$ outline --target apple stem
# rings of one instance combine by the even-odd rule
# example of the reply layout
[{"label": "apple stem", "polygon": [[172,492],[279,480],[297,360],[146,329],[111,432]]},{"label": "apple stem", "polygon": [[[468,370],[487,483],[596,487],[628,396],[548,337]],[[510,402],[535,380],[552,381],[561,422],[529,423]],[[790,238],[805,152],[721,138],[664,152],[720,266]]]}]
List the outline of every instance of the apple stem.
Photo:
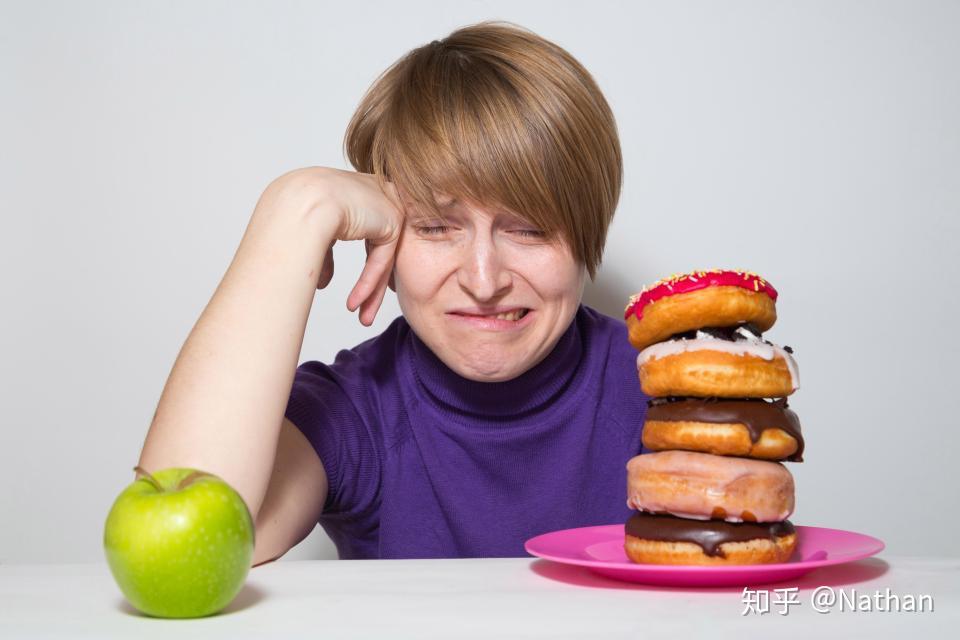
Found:
[{"label": "apple stem", "polygon": [[180,490],[188,486],[201,477],[209,476],[210,474],[206,473],[202,471],[193,471],[192,473],[182,479],[178,485],[176,490]]},{"label": "apple stem", "polygon": [[150,473],[140,466],[136,466],[132,469],[137,473],[140,474],[160,492],[164,492],[164,488],[160,484]]}]

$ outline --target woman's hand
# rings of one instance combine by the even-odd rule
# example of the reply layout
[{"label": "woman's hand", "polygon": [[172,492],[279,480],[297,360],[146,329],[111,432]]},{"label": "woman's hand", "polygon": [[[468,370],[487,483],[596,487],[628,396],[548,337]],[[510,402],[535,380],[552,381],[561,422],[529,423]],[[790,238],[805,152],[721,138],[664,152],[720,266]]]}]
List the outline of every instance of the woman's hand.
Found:
[{"label": "woman's hand", "polygon": [[337,240],[365,240],[367,253],[365,265],[356,283],[347,298],[347,308],[351,311],[360,308],[359,317],[362,324],[370,327],[381,304],[392,272],[396,250],[403,226],[403,207],[395,186],[388,182],[381,188],[375,175],[324,167],[309,167],[292,171],[277,178],[267,189],[275,192],[275,201],[297,202],[297,207],[309,206],[311,215],[324,216],[333,228],[332,238],[326,251],[317,285],[318,290],[325,288],[332,279],[334,271],[333,246]]}]

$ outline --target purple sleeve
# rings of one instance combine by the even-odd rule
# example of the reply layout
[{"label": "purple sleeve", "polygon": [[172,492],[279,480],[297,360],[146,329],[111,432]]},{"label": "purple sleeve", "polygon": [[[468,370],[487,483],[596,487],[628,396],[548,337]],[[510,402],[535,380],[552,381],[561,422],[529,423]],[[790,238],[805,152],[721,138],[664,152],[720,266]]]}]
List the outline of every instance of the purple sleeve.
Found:
[{"label": "purple sleeve", "polygon": [[351,371],[350,358],[338,356],[337,361],[331,366],[315,361],[304,362],[297,368],[285,415],[309,440],[324,466],[328,481],[328,493],[324,508],[324,517],[335,516],[339,519],[349,519],[361,515],[375,505],[379,489],[380,465],[369,426],[361,416],[368,413],[362,405],[362,381],[356,373]]}]

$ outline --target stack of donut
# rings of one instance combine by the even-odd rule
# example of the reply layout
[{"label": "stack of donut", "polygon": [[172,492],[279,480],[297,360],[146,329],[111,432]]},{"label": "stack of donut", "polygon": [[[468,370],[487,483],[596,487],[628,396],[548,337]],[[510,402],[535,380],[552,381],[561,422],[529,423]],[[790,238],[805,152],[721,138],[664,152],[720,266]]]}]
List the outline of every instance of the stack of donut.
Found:
[{"label": "stack of donut", "polygon": [[794,510],[794,483],[791,473],[780,461],[802,462],[803,442],[797,417],[785,399],[799,387],[798,372],[790,347],[781,347],[762,339],[762,332],[771,328],[776,320],[776,290],[760,276],[746,271],[712,270],[677,275],[658,281],[632,297],[625,311],[630,343],[640,351],[637,363],[642,392],[651,397],[641,439],[649,451],[628,461],[627,507],[637,510],[625,524],[625,550],[630,560],[640,563],[711,565],[785,562],[796,548],[796,530],[787,519]]}]

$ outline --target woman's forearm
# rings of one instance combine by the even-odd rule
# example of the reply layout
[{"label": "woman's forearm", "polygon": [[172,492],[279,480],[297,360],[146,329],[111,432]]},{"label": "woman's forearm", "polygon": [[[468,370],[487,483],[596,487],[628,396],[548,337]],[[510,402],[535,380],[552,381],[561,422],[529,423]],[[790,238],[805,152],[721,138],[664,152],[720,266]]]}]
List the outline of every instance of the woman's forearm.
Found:
[{"label": "woman's forearm", "polygon": [[307,322],[326,252],[334,240],[338,224],[329,212],[318,207],[302,193],[270,193],[271,185],[259,202],[229,268],[183,345],[163,390],[138,463],[149,471],[175,466],[194,467],[218,475],[232,485],[244,499],[255,521],[269,482],[285,407],[288,401]]}]

